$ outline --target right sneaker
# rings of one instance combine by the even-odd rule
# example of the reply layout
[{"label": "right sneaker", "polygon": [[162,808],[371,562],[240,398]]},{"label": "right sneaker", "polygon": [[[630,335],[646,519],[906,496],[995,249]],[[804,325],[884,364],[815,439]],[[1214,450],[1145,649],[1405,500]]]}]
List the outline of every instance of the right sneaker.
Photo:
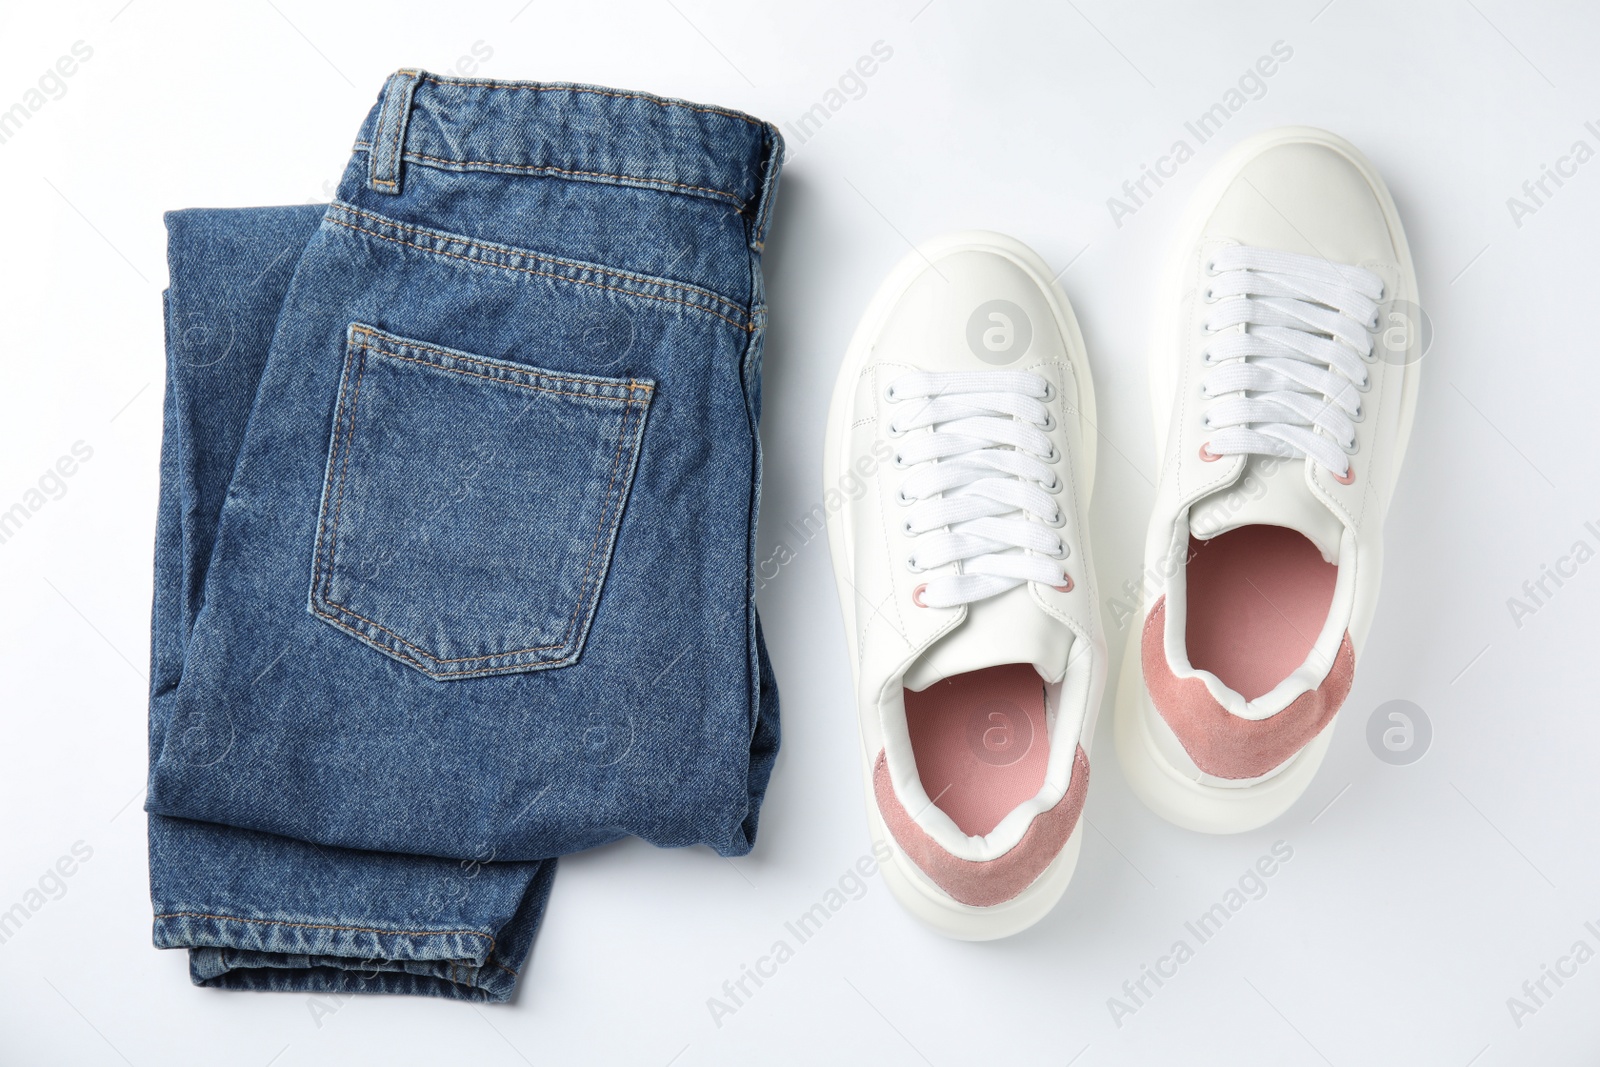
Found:
[{"label": "right sneaker", "polygon": [[1391,196],[1371,164],[1349,142],[1321,130],[1285,127],[1247,140],[1224,158],[1195,195],[1160,297],[1149,373],[1162,471],[1147,537],[1141,625],[1131,634],[1116,704],[1116,748],[1133,788],[1154,811],[1180,826],[1217,833],[1251,830],[1279,816],[1304,793],[1327,749],[1336,715],[1350,690],[1375,609],[1381,570],[1383,524],[1406,448],[1417,398],[1423,327],[1410,252]]},{"label": "right sneaker", "polygon": [[1092,734],[1107,669],[1087,536],[1087,515],[1095,464],[1094,397],[1081,336],[1069,305],[1039,257],[1011,237],[973,231],[923,244],[896,267],[873,299],[849,347],[831,402],[824,463],[829,538],[850,650],[858,709],[870,830],[887,885],[908,911],[948,936],[979,941],[1014,934],[1042,918],[1064,893],[1078,856]]}]

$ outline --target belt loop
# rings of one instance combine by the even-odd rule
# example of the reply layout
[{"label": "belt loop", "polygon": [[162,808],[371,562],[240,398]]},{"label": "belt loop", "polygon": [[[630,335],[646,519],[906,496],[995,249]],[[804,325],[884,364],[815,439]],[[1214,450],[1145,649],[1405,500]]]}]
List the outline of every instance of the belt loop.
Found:
[{"label": "belt loop", "polygon": [[383,89],[381,105],[369,154],[369,187],[376,192],[396,195],[401,192],[401,172],[405,135],[415,89],[422,73],[416,70],[402,69],[389,77]]},{"label": "belt loop", "polygon": [[785,155],[785,144],[782,136],[773,124],[765,123],[764,128],[761,186],[754,205],[754,217],[751,229],[750,247],[759,254],[763,251],[772,205]]}]

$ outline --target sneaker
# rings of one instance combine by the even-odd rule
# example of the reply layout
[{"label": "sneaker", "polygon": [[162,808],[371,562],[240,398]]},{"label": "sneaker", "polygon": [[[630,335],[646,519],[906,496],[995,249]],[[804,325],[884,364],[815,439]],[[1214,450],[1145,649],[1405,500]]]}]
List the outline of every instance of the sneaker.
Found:
[{"label": "sneaker", "polygon": [[1074,315],[1043,261],[1026,246],[1000,234],[966,231],[924,244],[897,266],[875,296],[853,338],[833,392],[824,457],[829,539],[850,650],[859,715],[870,829],[887,883],[906,909],[946,935],[975,941],[1007,936],[1036,923],[1063,894],[1078,857],[1092,731],[1107,671],[1087,536],[1087,514],[1095,465],[1094,398],[1083,343]]},{"label": "sneaker", "polygon": [[1411,430],[1421,352],[1413,264],[1393,200],[1372,165],[1349,143],[1322,130],[1285,127],[1240,144],[1206,179],[1191,206],[1161,296],[1149,371],[1162,472],[1147,538],[1141,627],[1129,642],[1116,709],[1116,747],[1134,789],[1154,811],[1180,826],[1217,833],[1251,830],[1281,815],[1305,790],[1326,752],[1336,714],[1348,695],[1374,612],[1381,568],[1383,523]]}]

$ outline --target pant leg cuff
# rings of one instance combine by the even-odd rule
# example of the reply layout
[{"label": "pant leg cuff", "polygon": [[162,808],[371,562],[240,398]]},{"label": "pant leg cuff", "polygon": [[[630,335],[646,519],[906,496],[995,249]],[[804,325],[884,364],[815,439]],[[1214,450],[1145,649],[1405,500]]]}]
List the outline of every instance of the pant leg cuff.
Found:
[{"label": "pant leg cuff", "polygon": [[494,938],[488,933],[472,930],[400,931],[335,923],[262,919],[182,911],[156,915],[153,940],[157,948],[189,948],[191,977],[195,985],[222,989],[430,995],[456,999],[495,1002],[508,1000],[515,988],[518,971],[496,956]]}]

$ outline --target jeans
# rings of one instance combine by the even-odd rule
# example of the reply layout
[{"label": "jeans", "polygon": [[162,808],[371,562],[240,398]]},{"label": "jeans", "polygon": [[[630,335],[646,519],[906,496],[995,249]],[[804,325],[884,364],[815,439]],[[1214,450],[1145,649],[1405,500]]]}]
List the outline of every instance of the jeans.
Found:
[{"label": "jeans", "polygon": [[461,80],[404,70],[390,77],[362,129],[332,205],[169,213],[168,374],[155,567],[148,809],[155,945],[189,950],[194,983],[218,988],[413,993],[491,1001],[508,999],[543,916],[558,856],[633,834],[663,847],[706,843],[724,856],[747,853],[778,744],[777,692],[752,601],[764,298],[759,265],[783,149],[775,128],[734,112],[595,87]]}]

